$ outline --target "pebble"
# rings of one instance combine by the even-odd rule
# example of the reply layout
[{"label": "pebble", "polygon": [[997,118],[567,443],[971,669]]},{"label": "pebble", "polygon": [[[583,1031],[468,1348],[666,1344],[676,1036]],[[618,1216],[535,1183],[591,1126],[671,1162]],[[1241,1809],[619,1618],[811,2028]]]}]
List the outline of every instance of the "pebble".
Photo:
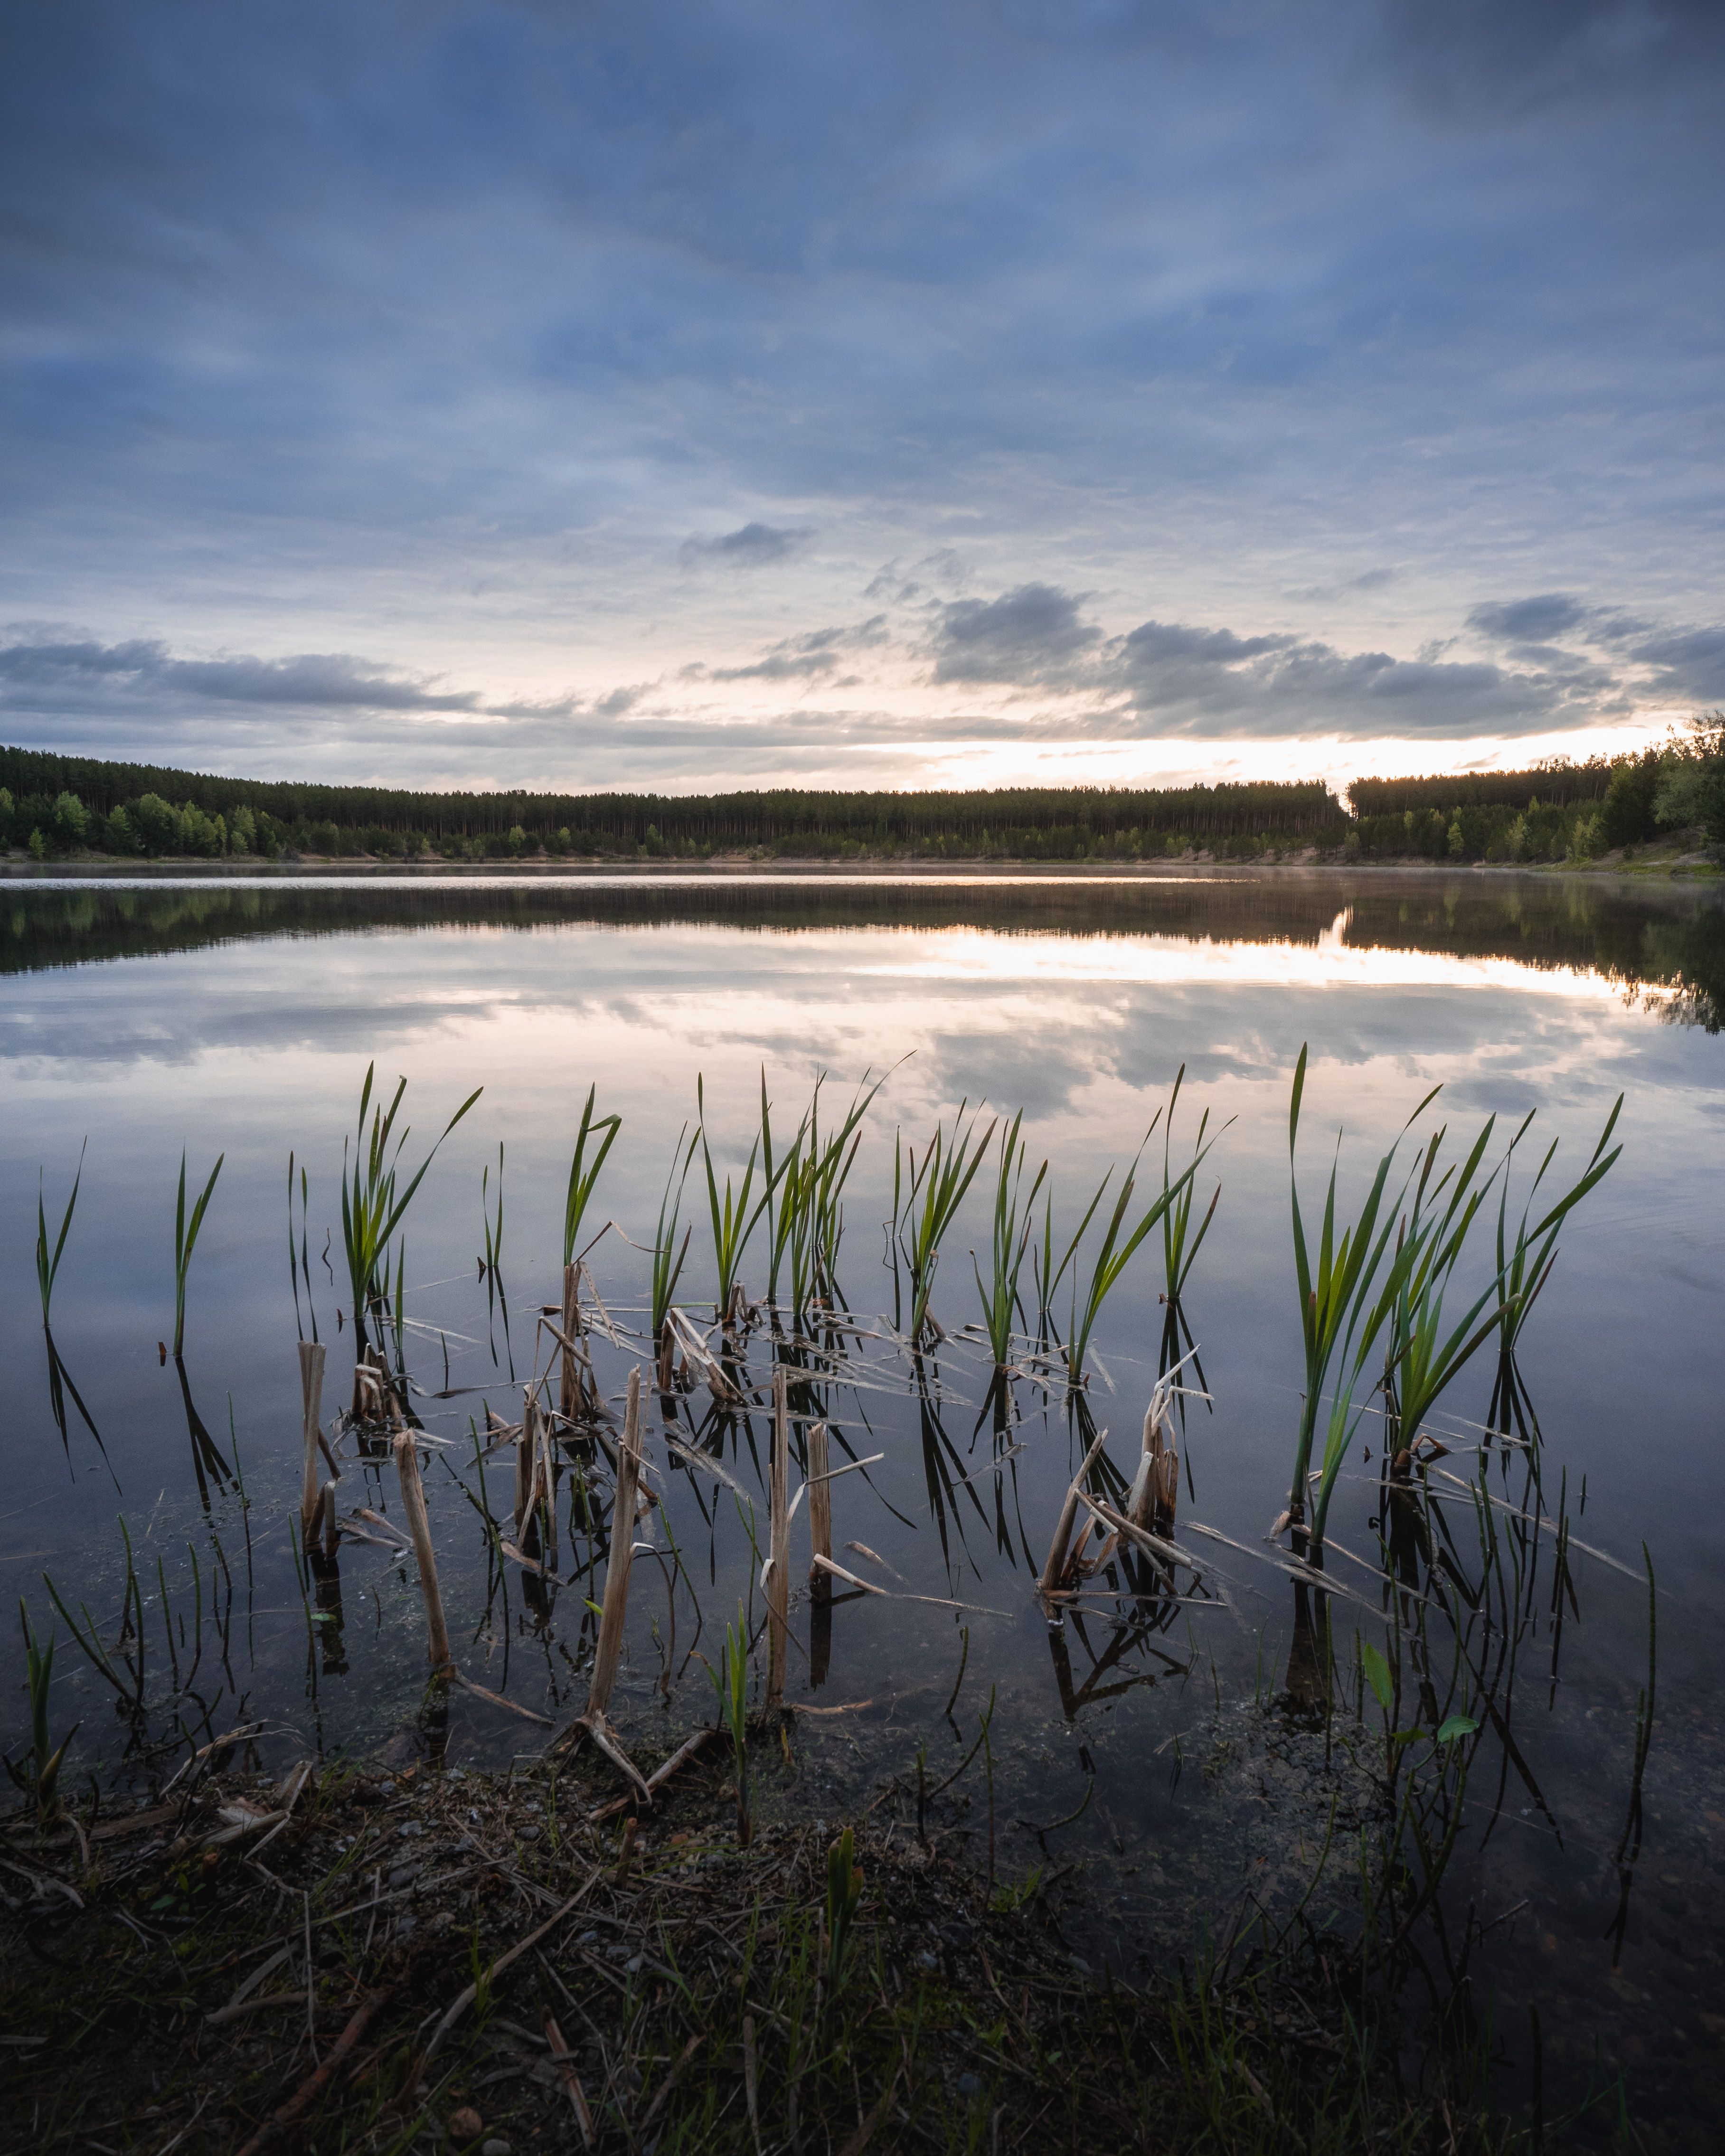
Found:
[{"label": "pebble", "polygon": [[423,1825],[411,1821],[400,1824],[397,1830],[398,1836],[402,1838],[424,1837],[426,1830]]},{"label": "pebble", "polygon": [[482,2145],[481,2156],[512,2156],[511,2143],[501,2137],[493,2137],[485,2140]]},{"label": "pebble", "polygon": [[974,2096],[981,2092],[982,2083],[978,2076],[970,2072],[960,2073],[957,2079],[956,2087],[960,2094],[968,2097]]},{"label": "pebble", "polygon": [[536,1825],[526,1825],[519,1830],[519,1839],[526,1842],[532,1842],[538,1839],[542,1830]]}]

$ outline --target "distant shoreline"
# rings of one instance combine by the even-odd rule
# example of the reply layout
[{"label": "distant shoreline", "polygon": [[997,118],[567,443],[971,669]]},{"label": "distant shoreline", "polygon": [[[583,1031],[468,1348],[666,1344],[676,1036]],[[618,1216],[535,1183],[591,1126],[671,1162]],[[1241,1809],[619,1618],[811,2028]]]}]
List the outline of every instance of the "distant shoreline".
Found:
[{"label": "distant shoreline", "polygon": [[947,880],[1167,881],[1336,873],[1435,877],[1604,875],[1631,880],[1714,880],[1725,873],[1706,853],[1648,847],[1626,862],[1620,855],[1584,863],[1436,862],[1422,856],[1349,861],[1335,850],[1306,850],[1287,859],[1230,861],[1204,854],[1142,861],[1055,862],[996,859],[965,861],[884,855],[836,862],[824,858],[714,856],[701,860],[536,858],[506,861],[393,860],[371,856],[146,860],[95,855],[39,863],[18,855],[0,861],[0,878],[16,882],[137,880],[231,881],[235,880],[358,877],[393,881],[454,878],[477,882],[526,877],[547,881],[598,876],[617,882],[665,877],[690,881],[850,880],[887,875]]}]

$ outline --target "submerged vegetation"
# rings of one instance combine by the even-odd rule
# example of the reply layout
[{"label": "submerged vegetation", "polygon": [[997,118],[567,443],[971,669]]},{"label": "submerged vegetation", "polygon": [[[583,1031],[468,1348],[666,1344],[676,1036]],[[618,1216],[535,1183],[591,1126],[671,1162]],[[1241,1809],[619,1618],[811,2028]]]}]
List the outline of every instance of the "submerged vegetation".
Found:
[{"label": "submerged vegetation", "polygon": [[[1198,1392],[1195,1268],[1220,1198],[1196,1212],[1199,1178],[1229,1127],[1203,1111],[1183,1167],[1171,1137],[1184,1069],[1136,1149],[1057,1235],[1058,1171],[1031,1164],[1023,1120],[967,1102],[893,1151],[891,1207],[878,1241],[894,1314],[852,1308],[840,1281],[845,1194],[883,1078],[864,1075],[842,1117],[823,1121],[823,1073],[786,1142],[762,1073],[757,1127],[728,1172],[704,1086],[670,1157],[638,1306],[593,1280],[596,1185],[622,1125],[586,1092],[562,1209],[562,1297],[542,1304],[506,1414],[428,1358],[406,1317],[403,1219],[475,1091],[408,1175],[403,1080],[385,1106],[367,1069],[341,1184],[356,1369],[351,1405],[321,1424],[321,1344],[302,1342],[305,1417],[285,1523],[309,1701],[349,1666],[342,1569],[377,1551],[424,1611],[410,1727],[390,1766],[266,1756],[268,1713],[239,1676],[234,1574],[203,1488],[214,1566],[143,1576],[127,1526],[118,1612],[104,1619],[44,1575],[54,1612],[116,1706],[125,1753],[74,1812],[49,1695],[54,1661],[23,1611],[29,1741],[9,1768],[27,1802],[8,1833],[33,1898],[11,1913],[59,1975],[10,2007],[50,2049],[23,2062],[40,2133],[112,2131],[74,2078],[44,2071],[105,2030],[104,2098],[125,2114],[155,2075],[153,2137],[303,2146],[315,2113],[344,2147],[473,2146],[492,2129],[612,2149],[1122,2147],[1487,2151],[1517,2143],[1487,2091],[1496,2035],[1471,2003],[1483,1928],[1445,1922],[1445,1887],[1466,1822],[1501,1810],[1511,1774],[1543,1813],[1547,1799],[1511,1731],[1517,1649],[1577,1613],[1566,1482],[1550,1516],[1541,1438],[1515,1358],[1567,1221],[1617,1161],[1615,1107],[1584,1173],[1553,1199],[1548,1149],[1512,1229],[1507,1183],[1527,1122],[1494,1160],[1494,1120],[1452,1158],[1445,1126],[1402,1161],[1422,1100],[1351,1213],[1338,1156],[1314,1234],[1296,1177],[1308,1057],[1301,1050],[1288,1112],[1293,1256],[1305,1358],[1288,1507],[1255,1548],[1182,1511],[1172,1403]],[[1132,1972],[1052,1845],[1092,1803],[1095,1761],[1075,1810],[1009,1746],[999,1670],[973,1670],[973,1628],[1035,1612],[1065,1722],[1160,1673],[1188,1704],[1168,1742],[1212,1747],[1204,1777],[1220,1790],[1240,1731],[1273,1732],[1308,1779],[1297,1845],[1208,1940],[1145,1938]],[[956,1741],[947,1772],[891,1716],[916,1690],[824,1702],[838,1613],[861,1606],[946,1629],[956,1665],[916,1679]],[[945,1573],[924,1594],[833,1516],[895,1505],[870,1472],[902,1439],[873,1421],[883,1394],[909,1404]],[[1240,1608],[1251,1576],[1294,1598],[1284,1672],[1224,1734],[1220,1681],[1196,1628]],[[507,1778],[443,1770],[456,1702],[507,1721],[524,1749]],[[1370,1548],[1345,1550],[1329,1514],[1367,1414],[1382,1416]],[[986,1166],[987,1260],[970,1252],[982,1322],[941,1309],[942,1263]],[[1653,1708],[1651,1624],[1618,1876],[1628,1906]],[[1490,1427],[1434,1419],[1480,1349],[1497,1342]],[[1160,1314],[1147,1257],[1114,1378],[1096,1353],[1098,1327],[1161,1229]],[[691,1290],[681,1199],[699,1152],[711,1233],[711,1274]],[[1131,1386],[1142,1450],[1123,1472],[1098,1424],[1101,1394]],[[306,1174],[289,1163],[290,1276],[309,1296]],[[216,1176],[187,1215],[183,1158],[177,1232],[177,1358],[187,1267]],[[842,1820],[839,1760],[875,1738],[874,1795]],[[53,1245],[39,1203],[38,1266],[44,1327],[79,1185]],[[501,1153],[482,1176],[488,1285],[501,1262]],[[1017,1461],[1034,1447],[1058,1461],[1057,1502],[1027,1502]],[[249,1614],[255,1528],[236,1452],[232,1469]],[[1415,1973],[1440,2033],[1410,2073]],[[737,1615],[716,1640],[702,1607],[723,1566]],[[422,1426],[430,1403],[459,1402],[459,1441]],[[1145,1203],[1138,1180],[1160,1124],[1161,1186]],[[967,1455],[947,1424],[984,1394]],[[1553,2128],[1535,2079],[1530,2144]],[[684,1528],[697,1514],[709,1549],[693,1564]],[[1480,1248],[1497,1183],[1496,1255]]]}]

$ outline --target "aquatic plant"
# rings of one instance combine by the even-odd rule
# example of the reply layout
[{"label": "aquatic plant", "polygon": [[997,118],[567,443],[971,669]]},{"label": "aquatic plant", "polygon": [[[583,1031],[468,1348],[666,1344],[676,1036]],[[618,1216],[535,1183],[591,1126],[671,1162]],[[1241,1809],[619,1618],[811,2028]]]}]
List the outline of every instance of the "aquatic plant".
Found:
[{"label": "aquatic plant", "polygon": [[[583,1108],[568,1175],[563,1224],[562,1262],[566,1268],[575,1261],[580,1233],[593,1189],[608,1155],[621,1129],[621,1118],[617,1114],[595,1118],[596,1086],[591,1085]],[[597,1151],[589,1166],[586,1158],[588,1144],[598,1139]]]},{"label": "aquatic plant", "polygon": [[52,1296],[60,1260],[67,1240],[81,1183],[81,1173],[88,1138],[80,1147],[79,1165],[51,1255],[49,1247],[44,1193],[39,1178],[39,1224],[35,1250],[35,1260],[44,1328],[50,1325]]},{"label": "aquatic plant", "polygon": [[1020,1310],[1019,1279],[1033,1232],[1032,1214],[1034,1200],[1049,1172],[1046,1159],[1038,1168],[1027,1194],[1022,1188],[1026,1150],[1019,1134],[1024,1115],[1021,1109],[1002,1131],[992,1219],[990,1276],[985,1283],[973,1252],[972,1255],[983,1312],[983,1321],[997,1373],[1010,1366],[1014,1321]]},{"label": "aquatic plant", "polygon": [[[1445,1292],[1461,1260],[1466,1237],[1487,1193],[1476,1182],[1495,1123],[1490,1117],[1463,1163],[1437,1172],[1446,1127],[1435,1132],[1423,1153],[1409,1214],[1401,1223],[1394,1258],[1378,1296],[1356,1298],[1344,1342],[1343,1373],[1333,1389],[1311,1527],[1311,1561],[1321,1563],[1326,1522],[1334,1487],[1365,1407],[1360,1395],[1379,1337],[1386,1332],[1385,1383],[1394,1389],[1404,1441],[1417,1432],[1445,1389],[1497,1327],[1502,1276],[1492,1275],[1458,1322],[1445,1332]],[[1492,1314],[1479,1322],[1489,1304]]]},{"label": "aquatic plant", "polygon": [[862,1870],[856,1865],[854,1830],[847,1825],[828,1851],[824,1928],[825,1944],[824,2018],[830,2018],[843,1984],[852,1929],[864,1883]]},{"label": "aquatic plant", "polygon": [[[954,1117],[950,1137],[939,1123],[918,1164],[913,1147],[909,1149],[908,1189],[898,1228],[898,1239],[911,1278],[911,1310],[906,1331],[912,1342],[920,1342],[929,1327],[928,1306],[943,1239],[984,1159],[999,1119],[992,1119],[978,1137],[981,1106],[965,1122],[968,1101],[962,1101]],[[896,1196],[899,1188],[896,1159]]]},{"label": "aquatic plant", "polygon": [[183,1354],[187,1281],[198,1237],[226,1155],[219,1155],[203,1191],[195,1204],[188,1221],[186,1208],[186,1155],[183,1149],[178,1181],[175,1228],[175,1319],[172,1353],[177,1361]]},{"label": "aquatic plant", "polygon": [[19,1609],[26,1654],[26,1687],[29,1707],[31,1743],[19,1761],[5,1755],[3,1761],[9,1776],[42,1821],[49,1819],[55,1810],[58,1777],[68,1748],[80,1725],[75,1723],[57,1748],[51,1746],[49,1712],[55,1642],[52,1634],[44,1650],[41,1647],[32,1627],[25,1599],[20,1596]]},{"label": "aquatic plant", "polygon": [[890,1072],[869,1083],[870,1075],[865,1070],[850,1105],[835,1132],[823,1143],[819,1132],[819,1094],[826,1073],[817,1074],[808,1119],[810,1173],[804,1201],[810,1213],[809,1232],[812,1281],[829,1302],[837,1296],[837,1260],[843,1230],[842,1194],[860,1147],[861,1121]]},{"label": "aquatic plant", "polygon": [[[1199,1389],[1205,1383],[1183,1301],[1185,1286],[1217,1209],[1221,1188],[1219,1181],[1194,1235],[1190,1229],[1196,1179],[1175,1190],[1170,1181],[1173,1123],[1186,1069],[1183,1064],[1176,1075],[1164,1122],[1163,1188],[1170,1198],[1163,1216],[1164,1321],[1158,1364],[1158,1378],[1185,1358],[1182,1349],[1193,1356]],[[1207,1107],[1200,1120],[1195,1146],[1201,1155],[1209,1112]],[[1183,1424],[1185,1392],[1178,1394]]]},{"label": "aquatic plant", "polygon": [[715,1317],[729,1324],[738,1294],[740,1266],[755,1228],[773,1196],[770,1182],[750,1210],[761,1141],[758,1136],[752,1146],[739,1188],[734,1193],[731,1177],[727,1173],[721,1199],[706,1133],[703,1078],[697,1075],[697,1100],[701,1119],[698,1130],[708,1194],[716,1278]]},{"label": "aquatic plant", "polygon": [[[484,1088],[476,1088],[455,1111],[403,1189],[398,1187],[401,1158],[411,1127],[396,1134],[395,1123],[406,1089],[406,1078],[400,1079],[388,1108],[371,1108],[376,1065],[369,1064],[362,1093],[350,1178],[345,1141],[341,1211],[342,1232],[352,1292],[357,1361],[362,1357],[368,1343],[367,1322],[385,1299],[388,1281],[383,1274],[387,1250],[443,1142],[480,1098]],[[366,1127],[368,1110],[372,1117],[369,1135]]]},{"label": "aquatic plant", "polygon": [[[1081,1384],[1087,1348],[1104,1302],[1138,1248],[1191,1184],[1211,1144],[1200,1144],[1191,1163],[1173,1183],[1168,1183],[1165,1168],[1163,1188],[1134,1226],[1127,1230],[1126,1224],[1135,1190],[1137,1163],[1163,1111],[1159,1110],[1127,1173],[1094,1258],[1081,1305],[1078,1279],[1075,1276],[1071,1319],[1065,1352],[1070,1384]],[[1106,1187],[1106,1177],[1085,1219],[1093,1214]]]},{"label": "aquatic plant", "polygon": [[687,1255],[693,1229],[685,1230],[680,1250],[675,1247],[680,1199],[700,1133],[684,1146],[688,1129],[685,1123],[675,1149],[660,1204],[654,1245],[651,1281],[651,1335],[660,1358],[660,1385],[668,1385],[671,1341],[667,1324],[670,1306]]},{"label": "aquatic plant", "polygon": [[1422,1099],[1389,1152],[1382,1157],[1361,1214],[1336,1237],[1337,1163],[1332,1162],[1315,1270],[1312,1263],[1294,1168],[1308,1050],[1302,1043],[1296,1065],[1290,1108],[1289,1146],[1294,1249],[1305,1359],[1305,1384],[1295,1452],[1287,1517],[1303,1535],[1307,1476],[1319,1414],[1332,1363],[1344,1337],[1356,1342],[1371,1304],[1373,1283],[1396,1227],[1395,1206],[1383,1203],[1401,1138],[1441,1088],[1434,1088]]},{"label": "aquatic plant", "polygon": [[740,1604],[735,1628],[727,1624],[719,1670],[708,1669],[717,1696],[721,1722],[729,1737],[732,1752],[739,1845],[748,1846],[752,1832],[747,1710],[748,1637],[744,1612]]},{"label": "aquatic plant", "polygon": [[[1507,1435],[1512,1434],[1537,1446],[1542,1433],[1519,1374],[1517,1352],[1521,1334],[1554,1264],[1558,1237],[1571,1211],[1615,1165],[1622,1146],[1605,1154],[1625,1097],[1619,1093],[1584,1175],[1530,1229],[1528,1224],[1535,1198],[1557,1152],[1558,1142],[1553,1139],[1532,1181],[1512,1245],[1507,1240],[1508,1176],[1506,1171],[1497,1222],[1497,1267],[1505,1286],[1499,1315],[1499,1350],[1497,1374],[1487,1419],[1490,1429]],[[1534,1119],[1531,1111],[1510,1144],[1512,1157]]]}]

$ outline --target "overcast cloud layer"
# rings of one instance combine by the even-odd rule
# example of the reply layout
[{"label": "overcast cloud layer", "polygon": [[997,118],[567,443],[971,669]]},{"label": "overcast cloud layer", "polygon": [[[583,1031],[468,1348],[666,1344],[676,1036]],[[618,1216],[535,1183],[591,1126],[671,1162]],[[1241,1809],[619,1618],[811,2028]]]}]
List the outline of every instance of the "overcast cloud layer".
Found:
[{"label": "overcast cloud layer", "polygon": [[275,775],[562,786],[979,783],[1423,768],[1625,744],[1725,700],[1725,356],[1721,351],[1725,13],[1649,0],[1135,7],[1128,0],[792,6],[63,3],[8,11],[0,97],[0,734],[12,742]]}]

